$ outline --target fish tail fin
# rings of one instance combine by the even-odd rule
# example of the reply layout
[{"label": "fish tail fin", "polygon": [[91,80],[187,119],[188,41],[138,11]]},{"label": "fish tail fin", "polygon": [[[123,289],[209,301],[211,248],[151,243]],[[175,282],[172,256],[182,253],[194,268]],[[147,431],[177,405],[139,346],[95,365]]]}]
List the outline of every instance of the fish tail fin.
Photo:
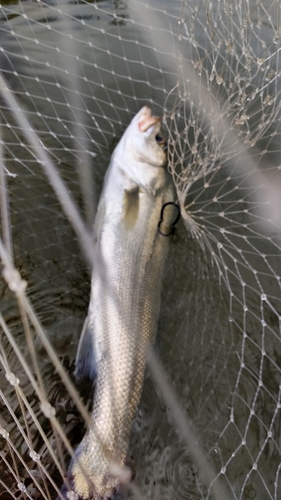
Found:
[{"label": "fish tail fin", "polygon": [[62,486],[60,489],[60,493],[57,497],[56,500],[63,500],[61,499],[67,500],[70,498],[77,500],[80,498],[75,492],[74,479],[72,475],[72,468],[75,462],[79,457],[82,451],[83,447],[83,440],[82,440],[76,449],[73,456],[71,460]]}]

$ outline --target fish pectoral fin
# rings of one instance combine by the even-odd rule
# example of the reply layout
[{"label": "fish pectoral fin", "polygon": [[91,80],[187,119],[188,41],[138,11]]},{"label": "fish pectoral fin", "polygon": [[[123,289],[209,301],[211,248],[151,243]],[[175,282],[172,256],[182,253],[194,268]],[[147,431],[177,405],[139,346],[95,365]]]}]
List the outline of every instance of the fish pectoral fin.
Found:
[{"label": "fish pectoral fin", "polygon": [[75,371],[74,373],[76,381],[79,381],[86,377],[90,378],[94,382],[96,378],[97,374],[97,366],[95,356],[94,344],[93,333],[90,328],[88,316],[85,320],[82,331],[78,346],[75,363]]},{"label": "fish pectoral fin", "polygon": [[137,186],[136,188],[129,190],[125,190],[124,193],[123,205],[124,209],[124,220],[125,226],[129,229],[133,228],[135,224],[138,217],[139,209],[139,189]]}]

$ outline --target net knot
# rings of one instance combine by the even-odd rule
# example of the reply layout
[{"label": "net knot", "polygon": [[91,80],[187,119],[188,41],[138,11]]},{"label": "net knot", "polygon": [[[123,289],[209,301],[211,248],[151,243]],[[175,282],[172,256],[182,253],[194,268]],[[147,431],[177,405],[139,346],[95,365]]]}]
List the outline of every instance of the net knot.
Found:
[{"label": "net knot", "polygon": [[19,386],[20,382],[18,378],[16,377],[14,373],[7,371],[9,372],[6,372],[5,376],[9,383],[13,386]]},{"label": "net knot", "polygon": [[69,500],[78,500],[79,498],[77,494],[73,491],[68,491],[66,495],[66,498]]},{"label": "net knot", "polygon": [[20,274],[19,273],[16,269],[12,269],[9,267],[5,267],[3,271],[3,276],[9,287],[11,291],[16,292],[14,293],[20,294],[24,292],[26,288],[27,284],[27,282],[21,278]]},{"label": "net knot", "polygon": [[18,485],[17,486],[20,491],[25,492],[26,492],[26,488],[24,484],[25,483],[20,482],[16,484]]},{"label": "net knot", "polygon": [[8,439],[9,437],[9,432],[8,432],[2,427],[0,427],[0,437],[1,435],[4,439]]},{"label": "net knot", "polygon": [[54,407],[47,401],[43,401],[40,406],[42,412],[46,417],[51,419],[52,418],[55,416],[56,412]]},{"label": "net knot", "polygon": [[29,455],[32,459],[35,462],[39,462],[40,460],[40,455],[33,450],[30,450]]}]

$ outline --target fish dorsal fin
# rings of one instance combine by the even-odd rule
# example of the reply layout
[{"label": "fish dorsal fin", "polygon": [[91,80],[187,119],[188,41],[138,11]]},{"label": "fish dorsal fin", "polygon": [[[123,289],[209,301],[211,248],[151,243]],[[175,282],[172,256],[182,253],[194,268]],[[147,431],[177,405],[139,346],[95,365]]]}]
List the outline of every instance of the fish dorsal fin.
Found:
[{"label": "fish dorsal fin", "polygon": [[75,370],[74,374],[77,382],[86,377],[90,378],[94,382],[96,378],[97,374],[97,367],[96,363],[94,345],[94,341],[93,337],[94,333],[90,327],[89,317],[87,316],[84,323],[81,335],[78,346],[75,363]]}]

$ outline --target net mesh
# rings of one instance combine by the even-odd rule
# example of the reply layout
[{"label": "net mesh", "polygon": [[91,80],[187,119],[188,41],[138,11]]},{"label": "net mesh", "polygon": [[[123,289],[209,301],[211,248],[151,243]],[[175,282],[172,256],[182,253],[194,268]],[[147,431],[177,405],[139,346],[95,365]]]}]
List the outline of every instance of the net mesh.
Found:
[{"label": "net mesh", "polygon": [[135,112],[144,104],[152,105],[154,113],[161,115],[169,142],[168,162],[183,217],[170,251],[165,274],[157,347],[165,371],[155,373],[156,359],[151,362],[131,437],[130,454],[135,463],[136,479],[124,493],[125,498],[253,499],[280,499],[280,364],[281,356],[280,333],[280,212],[280,69],[281,6],[279,0],[152,1],[29,1],[5,1],[0,4],[1,128],[1,254],[3,275],[1,279],[0,418],[0,498],[57,498],[73,451],[83,436],[93,393],[91,385],[75,388],[73,373],[76,348],[88,306],[90,283],[91,227],[100,189],[112,150]]}]

